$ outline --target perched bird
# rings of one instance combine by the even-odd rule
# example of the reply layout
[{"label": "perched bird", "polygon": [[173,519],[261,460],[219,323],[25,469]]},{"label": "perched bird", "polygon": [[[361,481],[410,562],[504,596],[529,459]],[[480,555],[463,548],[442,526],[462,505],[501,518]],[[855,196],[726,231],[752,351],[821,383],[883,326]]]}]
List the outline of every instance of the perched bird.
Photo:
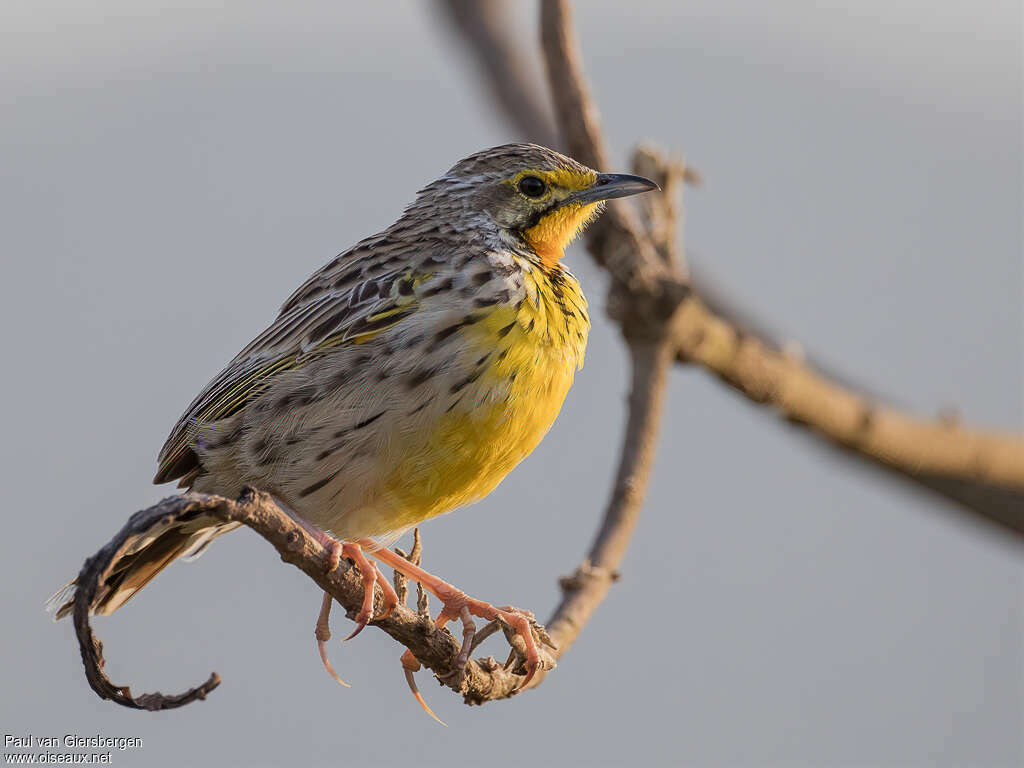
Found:
[{"label": "perched bird", "polygon": [[[385,614],[396,604],[395,593],[363,551],[420,583],[444,604],[438,621],[503,618],[522,636],[527,652],[527,683],[540,661],[527,614],[475,600],[387,549],[399,535],[427,519],[477,501],[491,491],[539,443],[555,419],[583,358],[589,325],[585,299],[575,278],[560,265],[564,247],[600,212],[603,201],[656,189],[656,184],[639,176],[598,173],[550,149],[530,144],[508,144],[472,154],[422,190],[392,226],[350,248],[315,273],[286,300],[276,320],[237,355],[198,395],[174,428],[161,451],[155,484],[178,480],[181,487],[234,498],[248,485],[269,493],[337,557],[351,558],[361,572],[366,594],[353,636],[372,618],[375,583],[385,590]],[[117,609],[174,559],[198,554],[216,537],[237,526],[202,518],[132,543],[91,605],[94,613],[107,614]],[[323,654],[331,597],[325,597],[316,634]],[[71,612],[66,601],[57,616]]]}]

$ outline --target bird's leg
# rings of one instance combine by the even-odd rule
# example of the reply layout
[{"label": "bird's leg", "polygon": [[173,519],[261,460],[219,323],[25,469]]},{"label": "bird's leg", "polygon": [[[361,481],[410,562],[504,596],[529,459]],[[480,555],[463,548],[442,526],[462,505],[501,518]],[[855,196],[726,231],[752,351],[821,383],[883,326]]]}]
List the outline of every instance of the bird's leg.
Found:
[{"label": "bird's leg", "polygon": [[[345,640],[350,639],[359,633],[373,617],[374,585],[379,582],[384,596],[383,614],[378,618],[384,618],[390,614],[398,602],[395,590],[373,562],[366,558],[359,544],[352,542],[340,542],[300,516],[289,510],[293,519],[324,547],[326,555],[325,572],[330,573],[339,566],[341,557],[351,559],[359,570],[364,589],[363,603],[355,618],[357,625],[355,629]],[[333,597],[325,591],[314,632],[320,657],[327,672],[335,680],[346,687],[350,687],[334,670],[327,655],[326,644],[332,636],[329,627],[329,618]]]},{"label": "bird's leg", "polygon": [[384,594],[384,613],[378,618],[386,618],[398,603],[397,594],[389,582],[383,576],[375,564],[367,559],[360,545],[354,542],[342,542],[341,547],[341,555],[353,561],[359,571],[364,589],[364,598],[362,606],[354,619],[357,625],[353,631],[345,640],[350,640],[360,633],[369,621],[373,619],[374,585],[379,582]]},{"label": "bird's leg", "polygon": [[[474,631],[471,616],[475,616],[491,621],[498,620],[510,626],[523,641],[526,653],[526,677],[521,686],[528,684],[540,666],[540,654],[533,635],[533,616],[510,606],[499,608],[483,601],[468,597],[465,593],[387,549],[377,549],[370,552],[373,557],[420,584],[442,601],[443,607],[437,621],[438,627],[442,627],[451,619],[462,619],[464,628],[463,646],[456,664],[465,667]],[[363,540],[359,543],[369,548],[374,542]]]}]

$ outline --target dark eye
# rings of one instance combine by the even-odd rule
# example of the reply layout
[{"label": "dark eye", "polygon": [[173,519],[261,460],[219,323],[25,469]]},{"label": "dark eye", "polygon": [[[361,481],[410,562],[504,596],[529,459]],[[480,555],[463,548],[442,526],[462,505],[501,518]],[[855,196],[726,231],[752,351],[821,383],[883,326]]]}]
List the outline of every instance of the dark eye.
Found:
[{"label": "dark eye", "polygon": [[536,198],[541,196],[545,193],[547,188],[545,183],[539,178],[535,176],[526,176],[520,180],[518,187],[519,191],[528,197]]}]

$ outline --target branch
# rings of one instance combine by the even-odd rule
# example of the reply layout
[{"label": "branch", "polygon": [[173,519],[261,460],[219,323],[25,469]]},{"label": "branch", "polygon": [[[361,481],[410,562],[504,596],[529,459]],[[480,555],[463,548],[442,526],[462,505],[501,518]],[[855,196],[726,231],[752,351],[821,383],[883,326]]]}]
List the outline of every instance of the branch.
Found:
[{"label": "branch", "polygon": [[754,402],[769,406],[794,425],[807,428],[836,447],[940,493],[981,514],[1018,535],[1024,534],[1024,441],[1018,435],[969,428],[952,419],[921,420],[882,405],[825,378],[798,358],[738,331],[709,311],[700,301],[690,301],[684,311],[685,318],[677,338],[680,361],[697,363]]},{"label": "branch", "polygon": [[627,427],[614,489],[599,530],[586,558],[573,574],[560,580],[563,593],[562,601],[547,624],[548,632],[557,647],[556,658],[560,658],[574,642],[590,617],[605,597],[611,584],[619,578],[619,569],[647,493],[660,426],[668,376],[674,356],[674,347],[668,336],[660,339],[635,341],[629,344],[632,367],[632,380]]},{"label": "branch", "polygon": [[[1024,440],[1018,435],[987,432],[941,421],[926,422],[875,404],[808,367],[803,360],[786,354],[773,343],[739,331],[728,319],[714,315],[696,293],[686,298],[686,307],[676,332],[679,362],[700,364],[755,402],[771,404],[793,424],[807,428],[833,445],[943,495],[1018,534],[1024,534]],[[610,271],[613,281],[609,311],[622,315],[621,303],[650,298],[664,303],[653,319],[663,316],[686,279],[678,265],[659,263],[656,246],[648,241],[623,200],[587,232],[587,246],[596,262]],[[569,153],[600,171],[607,167],[598,114],[584,79],[571,24],[571,12],[568,0],[541,0],[542,38],[557,115]],[[653,283],[659,283],[661,290],[650,290]]]},{"label": "branch", "polygon": [[[920,420],[881,406],[865,387],[852,384],[851,378],[790,354],[770,327],[733,302],[701,272],[689,275],[683,262],[681,245],[676,242],[672,259],[678,278],[687,278],[700,309],[689,314],[689,340],[730,329],[735,339],[743,341],[745,360],[758,359],[757,366],[728,365],[681,351],[677,362],[701,365],[753,402],[769,404],[793,425],[803,429],[850,456],[940,495],[976,518],[994,522],[1019,534],[1024,532],[1024,462],[1020,459],[1024,444],[1019,436],[988,434],[943,420]],[[584,80],[575,41],[572,37],[568,6],[548,3],[543,8],[542,34],[551,78],[560,84],[551,85],[565,142],[557,144],[579,159],[598,168],[608,168],[596,108]],[[594,260],[628,283],[633,269],[644,275],[651,255],[638,236],[644,228],[651,236],[659,236],[657,221],[638,229],[625,203],[611,206],[610,220],[596,222],[588,240]],[[457,26],[463,43],[478,58],[492,57],[495,50],[518,50],[507,26],[495,21],[506,18],[512,5],[498,0],[476,3],[465,0],[438,0],[453,15],[461,15],[465,21]],[[509,91],[543,93],[544,87],[526,66],[510,65],[479,70],[491,86],[494,104],[525,139],[553,132],[549,120],[537,110],[521,109],[500,95]],[[845,418],[840,429],[834,424],[826,403],[842,403],[846,412],[853,403],[870,412],[868,438]],[[797,408],[780,395],[812,380],[814,408]],[[671,166],[654,151],[651,161],[637,162],[635,172],[657,179],[655,171]],[[964,454],[962,446],[982,437],[977,460]],[[620,230],[617,247],[605,249],[600,240],[613,230]],[[750,374],[751,367],[773,372],[767,397],[763,377]],[[614,289],[611,298],[611,314],[618,317],[621,298]],[[683,165],[685,182],[699,183],[699,175]],[[989,466],[1018,466],[1018,471],[990,472]],[[663,183],[666,200],[675,194]],[[647,205],[658,196],[647,195],[641,204]]]},{"label": "branch", "polygon": [[[339,567],[328,573],[325,566],[328,560],[326,551],[309,533],[278,507],[269,495],[248,489],[235,501],[219,496],[191,493],[170,497],[133,515],[119,533],[83,566],[78,578],[73,610],[74,622],[87,678],[94,691],[101,697],[130,708],[152,710],[175,708],[203,698],[220,684],[220,677],[214,672],[205,683],[180,695],[168,696],[158,693],[132,696],[129,687],[115,685],[103,671],[102,645],[95,637],[90,625],[89,608],[94,595],[108,577],[130,538],[160,530],[207,514],[223,522],[239,522],[251,528],[275,548],[285,562],[296,566],[347,610],[350,617],[358,613],[364,591],[355,567],[343,560]],[[440,630],[428,619],[399,604],[387,618],[371,622],[407,648],[445,684],[463,695],[469,704],[510,696],[518,691],[523,678],[490,658],[469,661],[462,678],[453,674],[460,647],[448,630]],[[380,613],[382,596],[378,593],[375,608]],[[554,666],[548,659],[544,666]]]}]

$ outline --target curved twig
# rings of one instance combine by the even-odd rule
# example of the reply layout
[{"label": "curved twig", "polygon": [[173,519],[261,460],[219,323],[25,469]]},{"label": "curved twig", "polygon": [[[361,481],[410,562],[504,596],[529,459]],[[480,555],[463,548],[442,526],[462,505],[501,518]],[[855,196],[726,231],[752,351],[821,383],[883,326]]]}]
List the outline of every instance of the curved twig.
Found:
[{"label": "curved twig", "polygon": [[[225,522],[239,522],[254,530],[277,550],[283,560],[299,568],[354,616],[363,602],[361,582],[353,566],[343,560],[339,567],[329,572],[324,567],[327,554],[319,542],[277,506],[269,495],[247,489],[237,501],[213,495],[190,493],[171,497],[135,514],[118,534],[83,566],[78,578],[74,607],[74,622],[88,681],[99,696],[127,707],[154,710],[178,707],[204,697],[220,684],[220,677],[215,673],[203,684],[175,697],[156,693],[133,697],[127,686],[114,685],[103,670],[102,646],[91,629],[88,610],[92,599],[115,563],[127,538],[180,522],[194,516],[208,515]],[[428,619],[399,604],[387,618],[371,622],[407,648],[442,681],[474,703],[509,696],[520,687],[523,677],[505,669],[491,659],[469,660],[463,677],[453,675],[460,646],[447,630],[440,630]]]},{"label": "curved twig", "polygon": [[214,671],[205,682],[178,695],[165,695],[158,692],[133,696],[128,686],[116,686],[104,672],[103,646],[90,627],[89,609],[98,588],[109,574],[111,565],[115,562],[128,538],[158,527],[166,521],[178,518],[195,509],[182,497],[174,497],[133,515],[117,535],[95,555],[86,560],[77,577],[73,608],[73,621],[88,682],[92,688],[100,697],[129,708],[154,711],[181,707],[196,700],[202,700],[221,683],[221,677]]},{"label": "curved twig", "polygon": [[[1024,442],[1019,435],[983,431],[944,419],[924,420],[887,407],[861,387],[851,386],[849,377],[826,370],[810,361],[787,353],[786,346],[772,337],[765,326],[701,279],[692,281],[693,295],[680,329],[678,362],[699,365],[726,382],[749,400],[771,406],[791,423],[852,456],[933,491],[980,519],[997,523],[1018,535],[1024,534]],[[569,2],[543,0],[541,8],[541,37],[563,146],[572,156],[599,169],[609,171],[597,111],[586,84],[572,28]],[[609,309],[616,318],[631,295],[616,288],[633,285],[634,279],[665,280],[644,235],[658,239],[658,227],[640,226],[626,203],[618,203],[588,231],[587,245],[596,262],[609,270],[619,286],[613,286]],[[543,92],[543,88],[524,67],[485,70],[495,94],[510,90]],[[533,111],[509,109],[501,99],[495,100],[508,119],[526,138],[549,128]],[[669,170],[665,160],[645,149],[638,153],[636,172],[654,177],[658,167]],[[479,55],[494,42],[475,33],[475,25],[462,25],[464,43]],[[671,282],[685,278],[679,242]],[[493,0],[475,12],[492,17],[501,14]],[[666,306],[671,309],[677,288],[673,286]],[[690,170],[686,181],[696,182],[699,178]],[[644,203],[659,199],[649,194]]]}]

